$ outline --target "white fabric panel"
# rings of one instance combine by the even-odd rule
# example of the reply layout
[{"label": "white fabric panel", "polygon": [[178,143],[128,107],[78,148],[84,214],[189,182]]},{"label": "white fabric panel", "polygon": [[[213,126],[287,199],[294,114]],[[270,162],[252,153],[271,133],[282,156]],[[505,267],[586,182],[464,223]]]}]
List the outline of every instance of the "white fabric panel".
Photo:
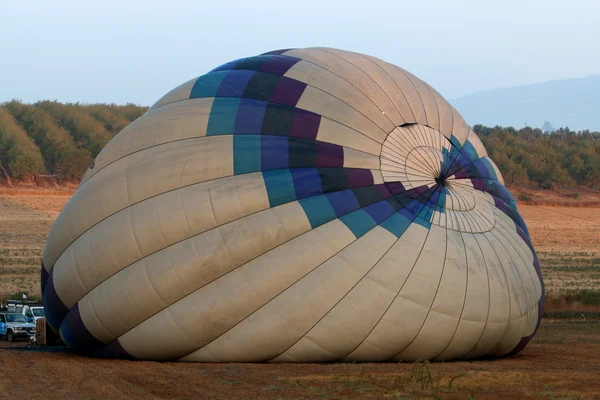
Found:
[{"label": "white fabric panel", "polygon": [[379,169],[379,158],[367,153],[360,152],[352,149],[347,148],[343,148],[344,156],[344,163],[343,167],[346,168],[376,169]]},{"label": "white fabric panel", "polygon": [[451,106],[453,111],[453,128],[452,130],[453,134],[461,144],[464,144],[467,139],[470,129],[463,117],[458,113],[455,108]]},{"label": "white fabric panel", "polygon": [[453,118],[454,118],[453,111],[449,103],[433,88],[429,84],[427,86],[433,95],[435,99],[437,107],[440,122],[440,126],[439,130],[444,136],[449,138],[451,136],[454,123]]},{"label": "white fabric panel", "polygon": [[[268,252],[214,281],[146,320],[119,338],[120,343],[127,352],[137,358],[147,358],[159,360],[182,357],[204,346],[245,318],[295,282],[355,240],[355,236],[341,221],[335,220],[310,231]],[[302,254],[302,257],[290,257],[289,254]],[[164,337],[164,332],[169,332],[168,337]]]},{"label": "white fabric panel", "polygon": [[403,116],[407,123],[418,123],[426,125],[427,123],[427,119],[422,101],[417,90],[414,85],[402,69],[396,66],[383,61],[374,57],[365,56],[381,67],[394,81],[398,89],[406,99],[411,109],[413,118],[410,120],[407,116]]},{"label": "white fabric panel", "polygon": [[474,131],[470,130],[467,139],[471,144],[476,151],[479,158],[487,157],[488,155],[481,141]]},{"label": "white fabric panel", "polygon": [[138,152],[109,165],[80,187],[70,200],[68,205],[55,222],[50,233],[43,256],[44,267],[49,271],[65,248],[85,231],[105,218],[131,205],[162,193],[185,186],[233,175],[233,149],[232,136],[212,136],[171,143]]},{"label": "white fabric panel", "polygon": [[446,229],[432,225],[424,244],[412,271],[399,293],[381,319],[363,342],[344,360],[360,360],[381,361],[386,360],[399,353],[410,344],[422,325],[431,307],[441,276],[444,257],[444,252],[439,251],[440,243],[446,243]]},{"label": "white fabric panel", "polygon": [[404,233],[366,276],[321,320],[301,339],[283,354],[272,361],[277,362],[295,361],[299,362],[310,361],[329,361],[343,358],[353,351],[370,332],[389,306],[404,283],[418,256],[427,235],[427,229],[417,224],[411,224]]},{"label": "white fabric panel", "polygon": [[[71,307],[93,288],[114,274],[138,260],[182,240],[213,228],[217,226],[268,208],[269,202],[261,172],[235,177],[229,177],[190,186],[154,197],[131,206],[114,214],[87,231],[73,242],[58,259],[54,267],[55,285],[65,305]],[[79,276],[82,285],[77,288],[69,287],[70,276]]]},{"label": "white fabric panel", "polygon": [[[323,50],[337,55],[355,66],[366,74],[365,82],[359,79],[359,83],[372,85],[371,80],[378,87],[373,89],[377,96],[376,102],[390,119],[396,127],[408,122],[404,117],[405,115],[412,122],[412,114],[408,102],[389,75],[379,66],[362,54],[346,51],[328,48],[323,48]],[[382,97],[379,91],[384,92],[387,99]]]},{"label": "white fabric panel", "polygon": [[[130,154],[155,146],[175,141],[205,136],[209,117],[214,100],[214,98],[200,98],[168,104],[158,109],[151,110],[127,126],[109,142],[94,160],[94,168],[87,170],[81,182],[80,186],[109,164]],[[165,132],[170,132],[166,136]]]},{"label": "white fabric panel", "polygon": [[430,360],[444,350],[450,342],[459,323],[465,299],[467,280],[467,263],[464,243],[460,233],[452,231],[447,231],[447,244],[442,276],[430,311],[415,340],[405,349],[391,359],[396,360],[413,361],[420,360]]},{"label": "white fabric panel", "polygon": [[459,324],[454,331],[453,336],[451,341],[443,351],[435,357],[435,360],[445,360],[462,357],[474,347],[483,333],[488,312],[490,296],[487,271],[485,259],[477,242],[473,234],[465,233],[461,233],[464,245],[467,271],[466,278],[467,284],[465,290],[465,298]]},{"label": "white fabric panel", "polygon": [[378,127],[375,123],[353,108],[339,99],[317,88],[311,86],[307,86],[297,104],[296,107],[319,114],[345,125],[362,133],[380,143],[382,143],[385,139],[387,132]]},{"label": "white fabric panel", "polygon": [[381,144],[375,140],[364,134],[330,119],[323,117],[322,116],[317,135],[317,140],[334,144],[358,151],[364,152],[375,156],[379,156],[381,149]]},{"label": "white fabric panel", "polygon": [[[102,283],[85,296],[79,304],[82,319],[90,332],[99,339],[107,343],[117,338],[148,318],[184,297],[237,267],[310,230],[311,226],[299,202],[292,202],[242,218],[173,245],[131,265]],[[111,336],[101,336],[103,331],[111,332]],[[97,321],[101,326],[91,324]]]},{"label": "white fabric panel", "polygon": [[345,79],[338,74],[331,72],[326,69],[307,61],[300,61],[286,72],[285,76],[308,84],[319,89],[344,102],[363,115],[374,123],[385,132],[388,132],[394,128],[394,124],[389,119],[379,105],[374,102],[371,98],[356,86],[360,86],[360,80],[356,80],[349,81]]},{"label": "white fabric panel", "polygon": [[192,89],[198,78],[195,78],[183,83],[172,90],[162,97],[155,103],[150,107],[149,111],[156,109],[170,103],[176,102],[189,99]]},{"label": "white fabric panel", "polygon": [[439,114],[436,102],[432,92],[427,84],[405,70],[403,70],[404,73],[415,87],[417,91],[422,102],[423,106],[425,110],[427,121],[426,125],[440,132],[440,121]]},{"label": "white fabric panel", "polygon": [[[299,340],[345,296],[364,276],[396,241],[396,237],[384,229],[377,226],[314,270],[233,328],[204,347],[185,357],[185,361],[211,361],[215,360],[251,362],[266,361],[282,353]],[[339,341],[337,337],[329,336],[329,344]],[[297,307],[300,302],[304,307]]]},{"label": "white fabric panel", "polygon": [[474,236],[481,250],[485,263],[489,279],[489,287],[490,291],[489,304],[489,308],[484,330],[476,345],[463,358],[475,358],[480,357],[491,352],[493,348],[497,346],[507,330],[511,313],[511,301],[509,295],[509,291],[502,265],[494,249],[489,241],[484,234],[475,234]]}]

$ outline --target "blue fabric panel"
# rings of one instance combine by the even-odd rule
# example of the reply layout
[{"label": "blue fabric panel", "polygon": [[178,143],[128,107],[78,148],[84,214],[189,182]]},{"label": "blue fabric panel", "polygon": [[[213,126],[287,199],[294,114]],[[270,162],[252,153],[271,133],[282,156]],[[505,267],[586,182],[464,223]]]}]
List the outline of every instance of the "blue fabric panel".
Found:
[{"label": "blue fabric panel", "polygon": [[379,225],[384,228],[397,237],[400,238],[413,221],[400,213],[395,213]]},{"label": "blue fabric panel", "polygon": [[305,212],[313,229],[336,218],[336,216],[332,206],[328,200],[324,195],[320,195],[304,199],[299,201]]},{"label": "blue fabric panel", "polygon": [[352,190],[343,190],[325,194],[332,205],[335,211],[337,218],[341,216],[358,209],[360,206],[358,201]]},{"label": "blue fabric panel", "polygon": [[240,98],[220,98],[216,97],[214,101],[208,123],[206,136],[219,135],[226,135],[233,134],[235,125],[236,117],[240,102]]},{"label": "blue fabric panel", "polygon": [[428,229],[430,229],[431,225],[431,219],[433,211],[432,207],[428,206],[430,205],[424,205],[420,211],[417,215],[415,222],[423,226]]},{"label": "blue fabric panel", "polygon": [[297,198],[300,199],[317,195],[322,194],[322,188],[320,176],[318,170],[315,168],[294,168],[296,169],[291,169]]},{"label": "blue fabric panel", "polygon": [[217,92],[216,96],[221,97],[243,97],[243,94],[246,89],[248,82],[255,73],[252,71],[243,71],[233,70],[228,72],[224,79],[222,81]]},{"label": "blue fabric panel", "polygon": [[267,102],[260,101],[249,99],[241,99],[235,122],[234,133],[237,134],[260,134],[261,132],[264,117],[267,107]]},{"label": "blue fabric panel", "polygon": [[279,136],[263,135],[261,141],[262,170],[277,169],[284,169],[289,167],[288,137],[284,136]]},{"label": "blue fabric panel", "polygon": [[233,140],[234,166],[234,173],[235,175],[261,171],[261,135],[234,135]]},{"label": "blue fabric panel", "polygon": [[477,153],[475,149],[470,141],[466,141],[463,147],[462,152],[467,154],[469,159],[472,161],[479,159],[479,155]]},{"label": "blue fabric panel", "polygon": [[376,226],[375,221],[364,210],[360,209],[341,217],[340,220],[350,229],[357,239],[363,235]]},{"label": "blue fabric panel", "polygon": [[450,138],[450,141],[456,148],[461,149],[462,147],[462,146],[457,138],[452,134]]},{"label": "blue fabric panel", "polygon": [[486,158],[481,158],[480,160],[486,167],[488,171],[490,178],[494,180],[498,180],[498,177],[494,168],[491,163],[489,158],[485,157]]},{"label": "blue fabric panel", "polygon": [[243,58],[228,62],[210,71],[210,73],[218,71],[225,71],[229,70],[233,68],[242,61],[245,59]]},{"label": "blue fabric panel", "polygon": [[368,213],[370,217],[374,220],[376,224],[379,224],[391,215],[395,213],[394,208],[386,201],[380,201],[364,208],[364,211]]},{"label": "blue fabric panel", "polygon": [[273,207],[296,200],[296,195],[294,187],[294,183],[289,169],[281,169],[279,170],[274,170],[262,171],[263,178],[267,190],[270,206]]},{"label": "blue fabric panel", "polygon": [[218,89],[222,81],[228,72],[224,71],[222,72],[215,72],[204,75],[198,78],[194,84],[191,91],[189,99],[198,98],[211,97],[215,97]]}]

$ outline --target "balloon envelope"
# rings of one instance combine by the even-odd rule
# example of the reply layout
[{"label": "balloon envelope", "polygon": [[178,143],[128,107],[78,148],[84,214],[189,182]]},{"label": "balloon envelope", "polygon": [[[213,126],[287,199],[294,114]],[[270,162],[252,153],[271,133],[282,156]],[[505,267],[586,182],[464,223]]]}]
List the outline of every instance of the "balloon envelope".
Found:
[{"label": "balloon envelope", "polygon": [[480,141],[456,110],[433,88],[401,68],[365,55],[325,47],[276,51],[227,63],[172,90],[108,143],[85,174],[78,189],[54,224],[43,255],[42,288],[47,321],[72,348],[98,355],[152,360],[301,362],[470,359],[482,356],[501,356],[520,351],[536,331],[542,313],[543,287],[538,261],[526,227],[499,172]]}]

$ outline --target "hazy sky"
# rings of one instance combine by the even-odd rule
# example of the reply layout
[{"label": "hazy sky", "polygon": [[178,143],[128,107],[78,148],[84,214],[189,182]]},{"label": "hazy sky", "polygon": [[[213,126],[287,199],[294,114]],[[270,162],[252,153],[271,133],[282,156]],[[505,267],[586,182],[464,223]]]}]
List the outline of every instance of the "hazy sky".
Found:
[{"label": "hazy sky", "polygon": [[243,1],[221,0],[97,0],[0,0],[0,101],[16,98],[29,102],[45,99],[73,102],[131,102],[149,105],[175,86],[227,61],[280,48],[326,46],[367,53],[403,67],[429,83],[449,99],[481,90],[558,79],[600,74],[600,50],[599,0],[391,0],[387,1],[357,0],[334,1],[328,0],[253,0]]}]

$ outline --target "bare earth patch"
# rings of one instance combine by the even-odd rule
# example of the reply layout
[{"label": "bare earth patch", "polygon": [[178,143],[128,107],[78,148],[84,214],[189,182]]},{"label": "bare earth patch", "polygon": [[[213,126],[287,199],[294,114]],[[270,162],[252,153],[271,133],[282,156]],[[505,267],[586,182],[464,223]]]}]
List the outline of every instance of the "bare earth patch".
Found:
[{"label": "bare earth patch", "polygon": [[[167,363],[95,359],[68,353],[49,353],[0,348],[0,391],[7,398],[17,398],[25,393],[29,399],[147,399],[151,398],[170,399],[186,398],[191,399],[347,399],[351,398],[370,399],[388,398],[395,399],[600,399],[600,323],[583,323],[544,321],[537,336],[523,352],[516,356],[498,360],[420,364],[376,363],[336,364],[205,364]],[[8,344],[2,340],[0,346]]]}]

